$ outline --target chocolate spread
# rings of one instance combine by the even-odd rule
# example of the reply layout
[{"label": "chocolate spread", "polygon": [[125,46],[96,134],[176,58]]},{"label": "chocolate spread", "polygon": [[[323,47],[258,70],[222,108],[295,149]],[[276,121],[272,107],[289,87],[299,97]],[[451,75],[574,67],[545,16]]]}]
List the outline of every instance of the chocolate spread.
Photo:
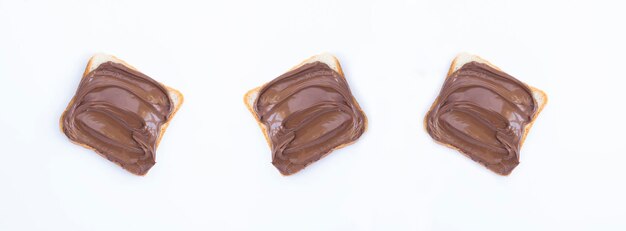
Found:
[{"label": "chocolate spread", "polygon": [[262,87],[254,104],[253,109],[261,122],[265,125],[272,151],[272,164],[284,175],[289,175],[295,173],[329,153],[334,149],[352,142],[359,138],[365,130],[365,116],[359,107],[350,90],[345,78],[325,64],[320,62],[315,62],[303,65],[280,76]]},{"label": "chocolate spread", "polygon": [[160,128],[170,117],[174,106],[168,95],[168,91],[160,84],[151,78],[137,71],[117,63],[107,62],[102,64],[82,78],[72,102],[62,117],[63,131],[72,141],[89,146],[106,158],[120,165],[129,172],[139,175],[144,175],[155,163],[155,149],[161,132]]},{"label": "chocolate spread", "polygon": [[526,85],[508,74],[484,64],[476,62],[471,62],[464,65],[445,80],[444,84],[436,101],[426,117],[427,123],[426,128],[431,137],[437,141],[454,147],[474,160],[500,175],[508,175],[519,163],[519,152],[526,125],[530,123],[538,108],[537,103],[533,97],[531,89]]}]

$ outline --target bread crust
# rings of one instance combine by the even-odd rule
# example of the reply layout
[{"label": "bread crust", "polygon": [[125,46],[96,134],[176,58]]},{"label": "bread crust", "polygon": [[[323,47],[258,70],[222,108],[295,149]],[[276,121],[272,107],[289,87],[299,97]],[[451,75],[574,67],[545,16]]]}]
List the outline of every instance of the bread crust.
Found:
[{"label": "bread crust", "polygon": [[[533,98],[538,104],[536,113],[532,117],[530,122],[525,125],[523,134],[520,140],[520,151],[530,130],[536,119],[547,103],[548,99],[547,94],[543,91],[539,89],[529,85],[524,82],[520,81],[523,84],[531,89]],[[446,77],[446,79],[450,77],[457,70],[464,64],[469,62],[474,61],[485,64],[493,68],[503,72],[500,68],[479,56],[471,54],[465,53],[459,53],[452,62]],[[426,115],[423,122],[425,131],[427,127],[428,114],[430,114],[439,101],[439,96],[437,96]],[[455,150],[470,158],[471,160],[471,157],[460,149],[450,144],[434,140],[437,143],[445,146]],[[466,61],[463,63],[461,62]]]},{"label": "bread crust", "polygon": [[[182,105],[184,98],[181,92],[162,83],[155,81],[159,84],[165,88],[168,92],[168,96],[170,100],[174,105],[174,107],[169,118],[165,123],[161,125],[160,129],[159,136],[156,140],[156,146],[157,148],[169,124]],[[105,58],[109,61],[121,64],[131,69],[138,71],[137,69],[126,62],[116,57],[111,55],[101,54],[96,54],[90,58],[81,79],[86,77],[90,72],[98,67],[102,62],[96,64],[95,61],[98,58]],[[75,100],[76,95],[74,95],[68,104],[65,110],[60,118],[59,123],[61,132],[64,133],[64,127],[63,122],[65,118],[67,112],[73,104]],[[75,144],[91,150],[97,153],[101,156],[105,158],[110,160],[108,157],[98,151],[94,148],[84,143],[81,143],[71,139],[68,140]],[[115,162],[117,161],[110,161],[122,167],[121,163]]]},{"label": "bread crust", "polygon": [[[267,131],[267,127],[263,124],[255,111],[254,112],[253,106],[256,101],[259,92],[267,83],[250,90],[245,94],[243,99],[246,106],[249,111],[255,119],[258,125],[261,129],[263,134],[270,149],[272,148],[269,136]],[[298,68],[306,64],[318,61],[328,64],[330,63],[325,62],[323,58],[331,58],[334,65],[329,65],[329,67],[339,73],[341,77],[345,79],[345,77],[341,67],[338,59],[334,56],[330,54],[326,53],[316,55],[312,56],[298,64],[289,69],[287,72]],[[359,111],[363,114],[364,133],[367,131],[368,123],[367,117],[358,103],[355,97],[353,97],[353,102],[356,106]],[[331,150],[320,157],[320,161],[322,159],[334,151],[353,144],[356,140],[343,144],[336,147]]]}]

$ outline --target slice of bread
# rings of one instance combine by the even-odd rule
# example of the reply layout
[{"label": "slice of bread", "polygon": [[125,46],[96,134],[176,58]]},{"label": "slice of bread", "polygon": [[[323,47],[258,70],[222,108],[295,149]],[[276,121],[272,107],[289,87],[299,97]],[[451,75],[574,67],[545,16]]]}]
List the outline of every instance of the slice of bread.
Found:
[{"label": "slice of bread", "polygon": [[[174,108],[169,118],[160,128],[159,136],[156,141],[157,148],[169,124],[174,117],[177,112],[180,108],[183,102],[184,98],[182,94],[177,90],[163,84],[159,82],[163,87],[167,89],[170,100],[174,105]],[[91,71],[95,70],[100,65],[107,62],[112,62],[122,64],[127,67],[134,70],[138,70],[124,61],[114,56],[101,53],[99,53],[92,56],[88,62],[82,77],[83,78],[88,75]],[[64,132],[63,123],[66,113],[74,102],[75,99],[74,96],[69,103],[61,117],[59,122],[61,132]],[[108,158],[102,154],[92,147],[86,144],[77,142],[70,139],[70,141],[76,144],[86,148],[94,151],[105,158]],[[117,163],[116,164],[121,166],[121,164]]]},{"label": "slice of bread", "polygon": [[[257,113],[254,111],[253,107],[259,95],[259,91],[263,88],[265,84],[255,88],[248,91],[244,96],[244,103],[250,112],[254,117],[262,132],[265,137],[266,141],[271,148],[271,144],[267,130],[266,126],[262,123],[258,117]],[[338,73],[345,79],[345,77],[341,67],[339,61],[336,57],[331,54],[327,53],[323,53],[311,57],[303,61],[299,64],[295,66],[288,70],[289,71],[296,69],[308,63],[321,62],[327,65]],[[353,101],[357,108],[364,116],[364,132],[367,131],[367,126],[368,122],[365,114],[362,110],[355,97],[353,97]],[[335,150],[348,146],[357,140],[338,146],[334,148],[319,159],[323,158]]]},{"label": "slice of bread", "polygon": [[[532,95],[538,106],[536,112],[533,116],[530,123],[529,123],[524,127],[524,131],[522,137],[520,141],[520,150],[529,132],[537,117],[546,105],[548,98],[545,92],[544,92],[523,82],[521,82],[530,88],[532,92]],[[450,77],[456,71],[462,67],[467,63],[474,62],[482,63],[487,65],[498,70],[502,71],[501,69],[484,59],[476,55],[471,54],[467,53],[459,53],[452,62],[448,72],[446,78]],[[435,140],[436,142],[460,152],[467,155],[458,148],[455,147],[450,144],[440,142]],[[429,112],[437,105],[439,98],[437,98],[430,107]],[[425,116],[424,121],[424,127],[426,130],[428,116]]]}]

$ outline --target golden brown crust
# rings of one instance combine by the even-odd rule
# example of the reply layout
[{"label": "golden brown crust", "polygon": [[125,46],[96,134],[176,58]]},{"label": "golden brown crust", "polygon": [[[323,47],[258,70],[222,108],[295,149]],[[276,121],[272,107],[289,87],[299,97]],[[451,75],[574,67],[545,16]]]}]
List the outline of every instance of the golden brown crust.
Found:
[{"label": "golden brown crust", "polygon": [[521,140],[520,145],[520,149],[523,144],[530,130],[536,119],[541,112],[544,108],[548,101],[548,99],[547,94],[543,91],[532,86],[528,85],[531,90],[532,90],[534,94],[540,94],[542,99],[538,106],[537,111],[531,120],[531,122],[526,125],[524,129],[524,133]]},{"label": "golden brown crust", "polygon": [[[175,89],[158,82],[160,84],[168,90],[168,96],[173,103],[174,101],[174,108],[168,120],[161,126],[159,136],[156,142],[157,148],[169,124],[182,105],[184,98],[181,92]],[[60,127],[61,132],[64,133],[64,129],[63,122],[65,118],[67,112],[75,100],[75,94],[68,104],[59,121]],[[91,72],[94,59],[97,56],[93,55],[90,59],[81,78],[85,77]],[[83,147],[91,150],[97,153],[104,158],[109,159],[103,154],[99,152],[94,148],[86,144],[82,143],[69,139],[73,143]],[[138,70],[137,69],[124,61],[114,56],[111,56],[112,60],[111,61],[122,64],[134,70]],[[173,94],[177,96],[177,101],[176,99],[176,103],[170,94]],[[122,167],[124,167],[119,163],[114,161],[110,161]]]},{"label": "golden brown crust", "polygon": [[[253,109],[253,105],[254,101],[250,103],[250,97],[259,92],[267,83],[260,86],[250,90],[244,95],[244,103],[248,109],[255,119],[262,131],[268,145],[272,149],[271,144],[267,130],[266,126],[262,123]],[[367,116],[363,111],[355,98],[352,99],[357,108],[363,115],[364,133],[367,131],[368,123]],[[320,157],[320,161],[322,159],[334,151],[353,144],[356,140],[340,145],[332,149],[328,152]],[[305,64],[314,61],[318,55],[314,55],[289,69],[288,71],[290,71],[300,67]],[[345,79],[344,74],[338,59],[333,56],[333,59],[337,67],[336,71]],[[309,166],[307,165],[305,168]]]},{"label": "golden brown crust", "polygon": [[[523,82],[521,82],[530,88],[533,93],[533,97],[538,104],[539,104],[536,112],[529,123],[524,127],[524,132],[520,141],[520,150],[530,130],[536,119],[545,106],[548,100],[546,93],[542,91]],[[458,54],[452,62],[446,77],[446,79],[450,77],[456,70],[457,62],[459,62],[459,59],[462,54]],[[434,108],[438,104],[439,97],[437,97],[431,106],[429,110],[424,118],[423,122],[425,131],[427,129],[427,121],[428,115]],[[486,64],[498,70],[502,71],[500,68],[480,57],[475,55],[472,55],[475,61]],[[465,153],[460,149],[450,144],[434,140],[437,143],[445,146],[455,150],[470,158],[473,158]],[[541,95],[541,98],[536,98],[535,94]]]},{"label": "golden brown crust", "polygon": [[267,133],[267,129],[265,125],[260,121],[260,119],[256,113],[255,113],[251,103],[249,101],[253,94],[258,94],[259,90],[266,84],[263,85],[255,88],[248,91],[244,96],[244,102],[247,108],[251,114],[252,114],[256,121],[258,125],[261,129],[268,145],[271,149],[271,143],[269,139],[269,137]]},{"label": "golden brown crust", "polygon": [[[181,106],[184,101],[184,97],[181,92],[175,89],[161,83],[160,84],[162,85],[167,89],[169,94],[173,94],[177,96],[176,98],[177,100],[168,120],[161,126],[160,130],[160,134],[156,142],[156,147],[158,147],[162,138],[164,135],[167,128],[174,117],[179,110]],[[172,97],[168,95],[172,101],[173,101]]]}]

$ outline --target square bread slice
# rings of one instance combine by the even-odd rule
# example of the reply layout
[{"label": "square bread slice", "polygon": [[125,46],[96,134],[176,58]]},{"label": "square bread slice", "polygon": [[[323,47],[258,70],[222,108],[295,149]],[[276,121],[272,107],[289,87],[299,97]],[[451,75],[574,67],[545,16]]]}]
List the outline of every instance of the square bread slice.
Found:
[{"label": "square bread slice", "polygon": [[[356,109],[362,116],[362,129],[360,134],[355,139],[345,143],[342,143],[333,147],[322,155],[313,158],[312,161],[291,168],[286,169],[279,163],[274,153],[272,156],[272,164],[279,170],[281,174],[287,176],[295,173],[303,169],[307,166],[328,155],[333,151],[347,146],[355,142],[367,128],[367,118],[355,98],[352,95],[351,100]],[[244,103],[254,117],[262,131],[269,146],[272,150],[272,142],[269,133],[269,128],[262,122],[254,108],[254,106],[260,96],[259,96],[261,89],[265,87],[268,83],[248,91],[244,96]],[[305,60],[299,64],[291,68],[286,74],[303,66],[319,62],[326,65],[340,75],[340,76],[345,82],[345,77],[339,62],[335,56],[327,53],[316,55]]]},{"label": "square bread slice", "polygon": [[[146,164],[150,166],[132,166],[127,163],[122,163],[121,159],[111,155],[113,149],[103,148],[97,148],[90,145],[71,136],[66,133],[67,129],[64,123],[68,114],[75,102],[80,86],[76,93],[68,104],[60,119],[60,129],[73,143],[94,151],[105,158],[134,174],[142,176],[146,174],[151,167],[156,163],[154,160],[156,152],[151,155],[151,160]],[[158,134],[153,144],[155,152],[169,124],[183,103],[183,95],[177,90],[155,81],[160,86],[166,89],[169,101],[172,105],[171,110],[167,118],[156,131]],[[91,72],[95,70],[101,65],[109,62],[122,65],[127,68],[137,72],[144,76],[145,76],[135,68],[124,61],[114,56],[100,53],[91,57],[86,67],[82,77],[84,80]],[[101,133],[93,132],[96,136],[105,137],[101,139],[107,139],[112,140]],[[117,121],[123,123],[129,123],[129,121]],[[138,134],[130,134],[134,138]],[[145,145],[150,146],[150,144]]]},{"label": "square bread slice", "polygon": [[[519,143],[519,149],[523,145],[524,141],[536,119],[545,106],[548,100],[546,93],[534,87],[528,85],[520,81],[523,84],[530,89],[532,93],[532,97],[537,104],[536,111],[532,116],[529,122],[523,127],[523,131]],[[466,53],[460,53],[453,60],[446,77],[449,78],[454,75],[456,71],[462,68],[466,64],[473,62],[481,63],[504,73],[501,69],[484,59],[478,56]],[[448,143],[435,139],[436,142],[453,149],[457,150],[475,161],[485,166],[491,170],[501,175],[508,175],[517,164],[510,169],[498,169],[497,167],[489,166],[465,151],[460,148]],[[424,125],[427,131],[428,129],[428,120],[429,116],[435,107],[438,105],[441,95],[439,95],[432,105],[424,120]]]}]

